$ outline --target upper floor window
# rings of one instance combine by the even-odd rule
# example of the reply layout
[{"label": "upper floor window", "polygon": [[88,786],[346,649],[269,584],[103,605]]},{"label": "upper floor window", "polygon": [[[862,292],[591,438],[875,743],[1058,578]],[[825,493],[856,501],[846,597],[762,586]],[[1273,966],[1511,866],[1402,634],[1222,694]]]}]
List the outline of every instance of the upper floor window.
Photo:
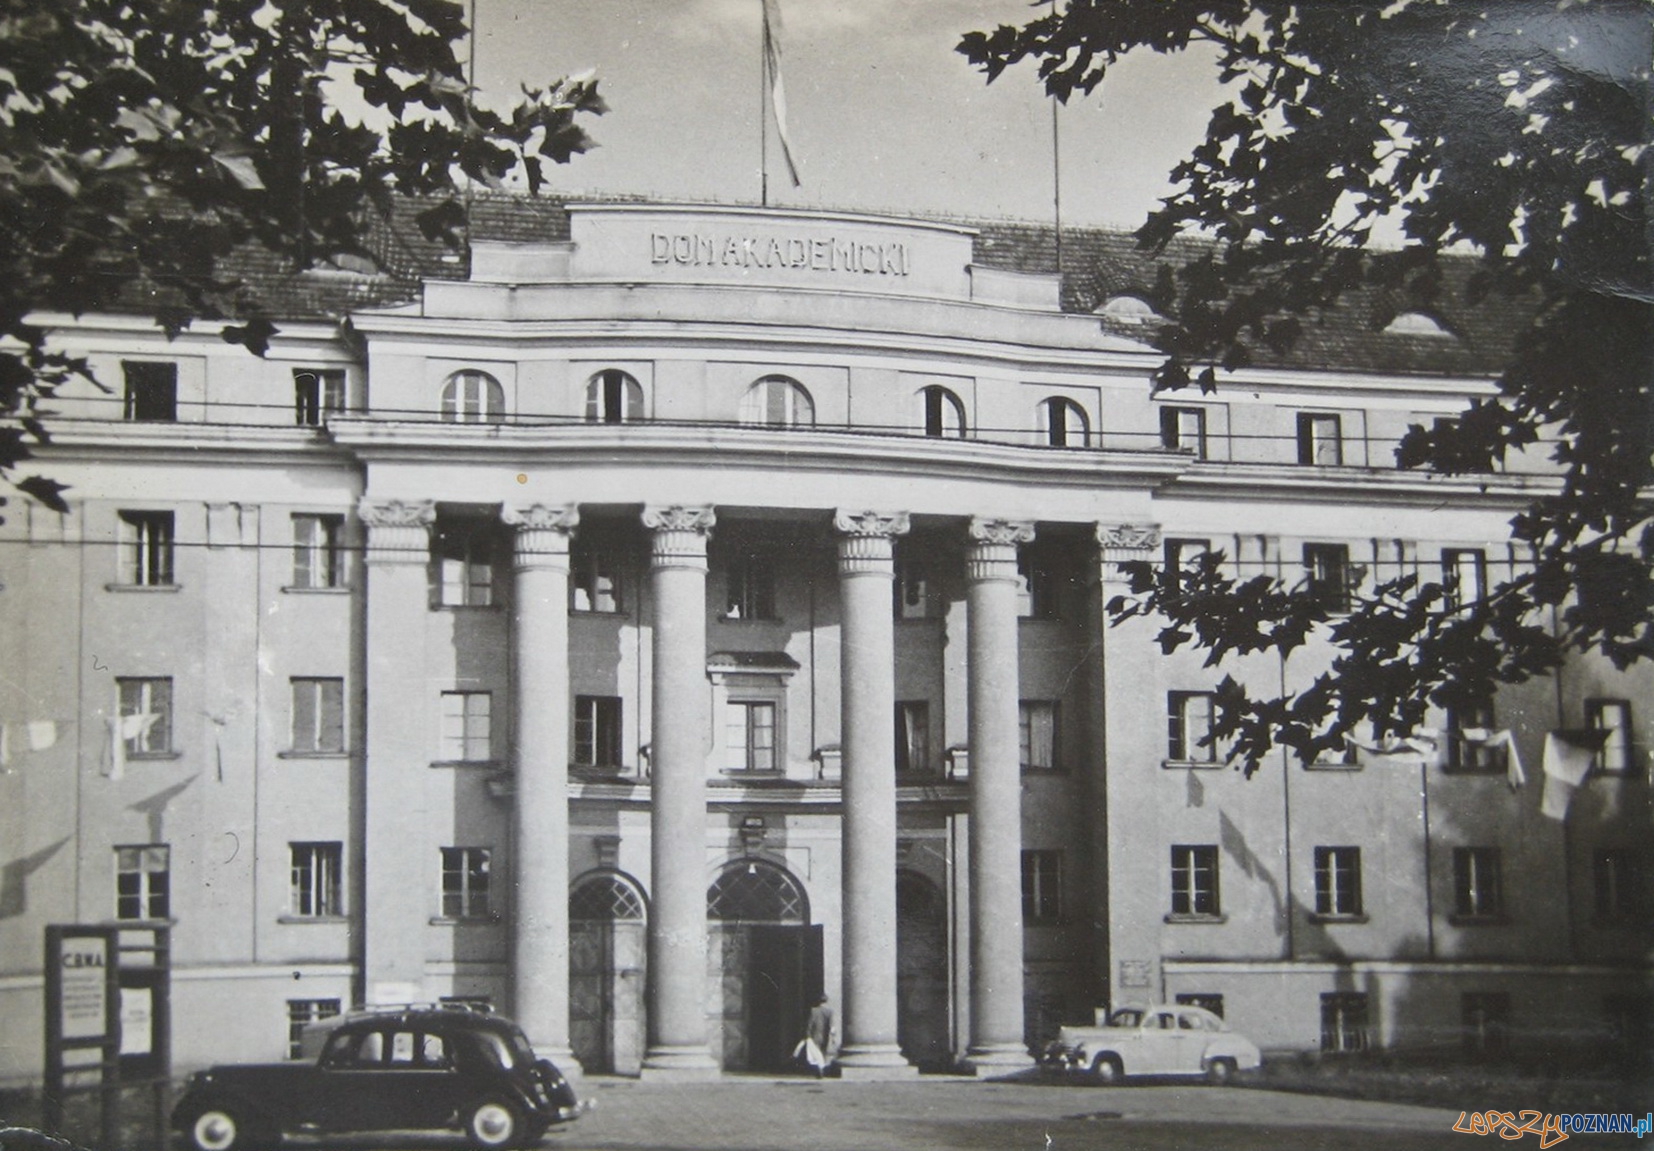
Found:
[{"label": "upper floor window", "polygon": [[290,888],[289,915],[300,918],[331,918],[343,915],[342,892],[342,844],[335,842],[290,842]]},{"label": "upper floor window", "polygon": [[773,375],[762,378],[751,386],[742,401],[739,417],[741,423],[778,426],[812,426],[815,421],[815,406],[809,393],[800,383],[786,376]]},{"label": "upper floor window", "polygon": [[1349,610],[1352,575],[1347,546],[1342,544],[1308,543],[1303,546],[1303,564],[1306,570],[1306,592],[1318,605],[1331,612],[1340,612]]},{"label": "upper floor window", "polygon": [[1461,610],[1478,602],[1484,597],[1486,586],[1486,555],[1481,549],[1443,549],[1442,556],[1444,603],[1448,611]]},{"label": "upper floor window", "polygon": [[1453,851],[1454,884],[1454,916],[1461,919],[1482,920],[1500,917],[1503,913],[1501,853],[1497,847],[1457,847]]},{"label": "upper floor window", "polygon": [[115,847],[116,887],[116,918],[123,921],[142,920],[164,920],[170,918],[170,846],[163,844]]},{"label": "upper floor window", "polygon": [[1596,753],[1594,767],[1601,772],[1622,774],[1630,770],[1632,759],[1631,732],[1631,711],[1629,701],[1620,699],[1588,699],[1586,703],[1586,715],[1589,728],[1605,733],[1603,745]]},{"label": "upper floor window", "polygon": [[1216,845],[1172,845],[1171,850],[1171,915],[1178,917],[1217,917],[1220,913],[1218,881],[1218,849]]},{"label": "upper floor window", "polygon": [[929,771],[930,766],[928,701],[913,701],[897,701],[895,708],[895,770],[900,773]]},{"label": "upper floor window", "polygon": [[345,406],[345,373],[343,369],[293,368],[296,424],[302,426],[319,426],[325,423],[327,416],[344,412]]},{"label": "upper floor window", "polygon": [[607,369],[592,376],[587,384],[585,402],[585,422],[615,424],[635,421],[643,418],[643,390],[637,380],[626,372],[615,369]]},{"label": "upper floor window", "polygon": [[776,618],[774,565],[768,556],[743,555],[735,557],[728,572],[724,618],[731,620],[764,620]]},{"label": "upper floor window", "polygon": [[453,516],[440,516],[431,537],[433,604],[447,607],[485,607],[496,603],[494,566],[499,533],[493,524],[479,517]]},{"label": "upper floor window", "polygon": [[167,511],[120,511],[119,516],[121,543],[121,582],[133,586],[166,586],[173,584],[174,530],[174,513]]},{"label": "upper floor window", "polygon": [[469,919],[488,918],[491,913],[489,888],[490,884],[491,850],[485,847],[441,847],[440,852],[441,880],[441,916],[446,919]]},{"label": "upper floor window", "polygon": [[344,697],[344,679],[335,677],[293,677],[290,682],[292,697],[292,732],[291,751],[301,753],[342,753],[345,749]]},{"label": "upper floor window", "polygon": [[964,407],[958,396],[948,389],[938,385],[924,387],[920,393],[923,402],[924,430],[926,436],[933,437],[963,438],[966,433]]},{"label": "upper floor window", "polygon": [[304,589],[335,588],[344,585],[343,516],[335,514],[296,513],[291,518],[294,539],[293,568],[293,586]]},{"label": "upper floor window", "polygon": [[622,609],[619,574],[616,556],[611,552],[594,548],[577,548],[572,558],[570,586],[571,611],[587,613],[619,613]]},{"label": "upper floor window", "polygon": [[172,751],[172,679],[168,677],[135,678],[122,676],[116,680],[118,697],[119,727],[116,737],[126,758],[170,755]]},{"label": "upper floor window", "polygon": [[1083,408],[1075,401],[1062,397],[1050,397],[1040,404],[1044,435],[1048,444],[1055,447],[1088,447],[1090,432],[1089,421]]},{"label": "upper floor window", "polygon": [[441,397],[441,419],[446,422],[467,423],[498,423],[504,416],[504,392],[499,382],[487,373],[476,370],[463,370],[450,375],[443,386]]},{"label": "upper floor window", "polygon": [[725,768],[734,772],[774,772],[777,768],[777,704],[773,701],[730,700],[725,703]]},{"label": "upper floor window", "polygon": [[1053,924],[1061,921],[1062,852],[1058,850],[1024,850],[1021,855],[1022,865],[1022,906],[1024,923],[1028,925]]},{"label": "upper floor window", "polygon": [[1214,763],[1217,759],[1217,746],[1211,736],[1215,713],[1215,696],[1212,692],[1174,691],[1167,694],[1168,735],[1167,758],[1173,762]]},{"label": "upper floor window", "polygon": [[1341,419],[1337,414],[1314,413],[1297,413],[1297,462],[1302,465],[1335,466],[1342,464]]},{"label": "upper floor window", "polygon": [[931,573],[928,567],[918,562],[899,557],[896,564],[896,577],[893,582],[895,619],[919,619],[928,618],[930,614],[931,584]]},{"label": "upper floor window", "polygon": [[1446,767],[1451,770],[1501,772],[1507,768],[1507,752],[1503,746],[1489,746],[1489,739],[1494,732],[1495,716],[1490,702],[1460,707],[1451,707],[1446,710]]},{"label": "upper floor window", "polygon": [[1161,447],[1170,450],[1190,451],[1199,459],[1207,459],[1206,411],[1202,408],[1196,407],[1162,406],[1160,410]]},{"label": "upper floor window", "polygon": [[1362,915],[1361,853],[1357,846],[1317,846],[1314,850],[1316,897],[1316,914],[1326,917],[1356,917]]},{"label": "upper floor window", "polygon": [[1047,563],[1027,555],[1018,555],[1018,617],[1026,619],[1055,619],[1059,617],[1057,593],[1059,582],[1055,572]]},{"label": "upper floor window", "polygon": [[177,417],[177,365],[169,362],[139,361],[123,361],[124,391],[123,416],[128,421],[174,421]]},{"label": "upper floor window", "polygon": [[1060,767],[1060,706],[1057,700],[1024,700],[1019,703],[1019,740],[1020,762],[1023,768],[1035,770],[1051,770]]},{"label": "upper floor window", "polygon": [[1164,582],[1171,588],[1182,587],[1200,568],[1201,558],[1211,550],[1210,539],[1166,538],[1163,545],[1164,565]]},{"label": "upper floor window", "polygon": [[487,691],[444,691],[441,696],[438,760],[442,762],[477,762],[490,760],[492,756],[491,717],[491,693]]},{"label": "upper floor window", "polygon": [[579,695],[575,700],[574,739],[574,762],[577,766],[611,768],[620,767],[622,760],[622,700],[617,697]]}]

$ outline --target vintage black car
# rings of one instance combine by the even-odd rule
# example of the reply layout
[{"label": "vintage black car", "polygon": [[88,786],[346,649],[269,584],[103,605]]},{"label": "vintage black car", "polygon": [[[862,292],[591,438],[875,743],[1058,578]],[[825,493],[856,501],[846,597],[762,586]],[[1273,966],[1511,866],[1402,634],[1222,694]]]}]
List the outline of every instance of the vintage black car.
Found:
[{"label": "vintage black car", "polygon": [[173,1112],[172,1124],[196,1151],[229,1151],[275,1144],[283,1132],[323,1134],[393,1130],[446,1129],[463,1131],[474,1145],[488,1149],[526,1146],[540,1139],[551,1125],[575,1119],[583,1109],[571,1086],[551,1062],[537,1058],[521,1028],[503,1017],[448,1007],[410,1007],[349,1014],[330,1031],[316,1061],[218,1066],[193,1075]]}]

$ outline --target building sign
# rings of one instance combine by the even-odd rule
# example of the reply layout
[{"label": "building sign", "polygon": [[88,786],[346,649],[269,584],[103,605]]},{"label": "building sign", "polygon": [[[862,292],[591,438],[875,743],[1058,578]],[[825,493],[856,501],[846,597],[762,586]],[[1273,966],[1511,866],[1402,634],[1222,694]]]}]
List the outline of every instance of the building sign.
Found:
[{"label": "building sign", "polygon": [[809,272],[845,272],[884,277],[908,277],[913,269],[911,245],[897,239],[869,240],[831,234],[782,236],[709,232],[654,232],[648,237],[651,264],[738,269],[788,269]]},{"label": "building sign", "polygon": [[89,936],[64,936],[58,940],[57,965],[61,981],[60,1017],[61,1035],[64,1039],[94,1039],[104,1037],[108,1028],[110,941],[107,937]]},{"label": "building sign", "polygon": [[1124,959],[1119,961],[1120,975],[1120,986],[1130,988],[1146,988],[1152,986],[1152,966],[1149,961]]}]

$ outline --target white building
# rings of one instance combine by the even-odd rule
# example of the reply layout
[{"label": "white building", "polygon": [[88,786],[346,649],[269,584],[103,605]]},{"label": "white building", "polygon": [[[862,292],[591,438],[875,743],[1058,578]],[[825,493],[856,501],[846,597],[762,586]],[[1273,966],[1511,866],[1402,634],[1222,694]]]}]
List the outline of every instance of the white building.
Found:
[{"label": "white building", "polygon": [[[1391,449],[1408,425],[1452,416],[1492,378],[1515,321],[1499,310],[1375,323],[1363,296],[1285,359],[1233,374],[1215,395],[1150,395],[1150,265],[1117,236],[1064,234],[1065,282],[1047,271],[1049,231],[751,209],[483,200],[466,266],[389,234],[393,276],[319,271],[271,280],[292,318],[263,360],[197,330],[169,343],[140,316],[55,317],[63,347],[86,354],[113,391],[64,395],[41,469],[72,485],[68,517],[15,502],[0,533],[0,715],[6,735],[0,781],[0,1080],[39,1078],[43,929],[48,923],[171,923],[177,1064],[283,1057],[298,1024],[354,1002],[481,998],[519,1018],[539,1046],[589,1070],[693,1075],[784,1066],[818,988],[840,1006],[847,1074],[892,1075],[963,1060],[987,1072],[1026,1063],[1029,1045],[1102,1003],[1183,999],[1212,1005],[1266,1048],[1337,1051],[1370,1046],[1496,1050],[1512,1035],[1646,1041],[1650,1000],[1649,673],[1586,660],[1495,700],[1493,715],[1441,716],[1442,753],[1302,766],[1283,757],[1247,782],[1200,741],[1223,672],[1272,693],[1310,682],[1325,650],[1204,667],[1199,653],[1160,654],[1153,624],[1102,625],[1128,558],[1178,563],[1210,547],[1247,572],[1318,582],[1332,599],[1413,570],[1466,596],[1520,562],[1507,520],[1551,479],[1539,458],[1458,480],[1395,469]],[[1553,729],[1610,732],[1563,820],[1541,815],[1542,747]],[[1511,732],[1509,750],[1476,739],[1477,728]]]}]

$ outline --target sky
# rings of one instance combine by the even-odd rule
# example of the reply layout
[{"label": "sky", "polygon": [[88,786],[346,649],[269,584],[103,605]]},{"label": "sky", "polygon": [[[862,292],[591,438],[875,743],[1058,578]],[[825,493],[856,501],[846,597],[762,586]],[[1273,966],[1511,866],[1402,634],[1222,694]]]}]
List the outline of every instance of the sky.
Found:
[{"label": "sky", "polygon": [[[1048,221],[1054,217],[1052,108],[1029,65],[1010,70],[990,86],[954,49],[962,33],[1022,21],[1035,11],[1023,0],[780,0],[788,126],[802,186],[792,187],[770,134],[768,204],[894,214],[913,212],[961,218]],[[592,69],[611,111],[586,123],[600,147],[553,172],[553,191],[571,194],[628,194],[658,199],[756,204],[761,201],[761,0],[476,0],[477,81],[484,93],[506,98],[524,84],[542,87],[559,77]],[[1123,61],[1091,97],[1075,96],[1059,114],[1062,223],[1135,228],[1166,191],[1166,174],[1200,137],[1217,92],[1209,56],[1148,57]]]}]

